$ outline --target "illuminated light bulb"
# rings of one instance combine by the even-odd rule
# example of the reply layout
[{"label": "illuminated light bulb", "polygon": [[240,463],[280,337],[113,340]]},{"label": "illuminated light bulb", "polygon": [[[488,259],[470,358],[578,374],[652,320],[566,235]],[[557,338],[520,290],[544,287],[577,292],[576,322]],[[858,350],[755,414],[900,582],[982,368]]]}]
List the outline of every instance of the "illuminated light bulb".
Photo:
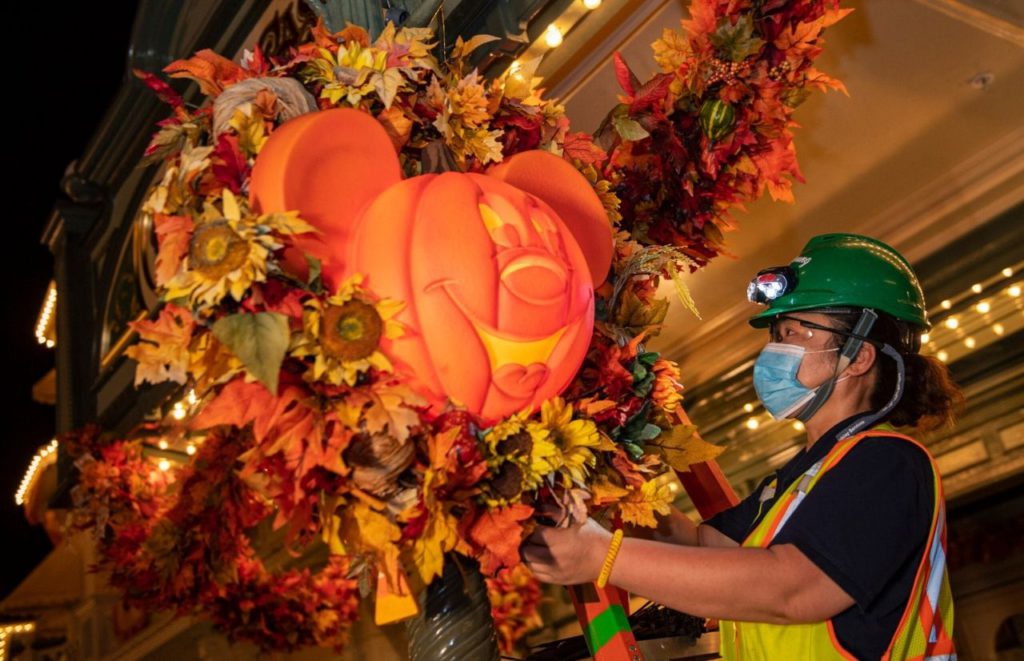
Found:
[{"label": "illuminated light bulb", "polygon": [[981,293],[982,289],[982,285],[980,283],[976,283],[972,285],[971,290],[976,294]]},{"label": "illuminated light bulb", "polygon": [[965,345],[969,350],[975,348],[976,342],[974,338],[969,336],[963,340]]},{"label": "illuminated light bulb", "polygon": [[168,449],[168,444],[166,440],[159,440],[158,445],[159,449],[164,450]]},{"label": "illuminated light bulb", "polygon": [[547,27],[545,34],[545,42],[549,48],[554,48],[562,44],[563,38],[562,34],[559,30],[553,23]]},{"label": "illuminated light bulb", "polygon": [[750,413],[754,410],[754,405],[751,403],[746,403],[743,408],[745,412]]},{"label": "illuminated light bulb", "polygon": [[600,6],[602,0],[583,0],[583,4],[585,8],[591,10],[595,9]]},{"label": "illuminated light bulb", "polygon": [[54,348],[55,344],[55,342],[51,340],[47,340],[46,343],[47,348]]},{"label": "illuminated light bulb", "polygon": [[976,305],[976,309],[978,313],[982,314],[986,314],[990,311],[991,307],[989,301],[981,301]]},{"label": "illuminated light bulb", "polygon": [[996,335],[1001,336],[1004,334],[1005,330],[1002,324],[997,323],[992,326],[993,331]]},{"label": "illuminated light bulb", "polygon": [[1021,285],[1014,285],[1009,287],[1007,291],[1010,296],[1016,298],[1021,295]]},{"label": "illuminated light bulb", "polygon": [[752,417],[747,420],[745,424],[748,429],[752,430],[756,430],[760,424],[756,418]]},{"label": "illuminated light bulb", "polygon": [[167,472],[170,468],[170,462],[166,459],[161,459],[158,464],[158,468],[162,471]]},{"label": "illuminated light bulb", "polygon": [[927,344],[930,340],[930,335],[927,333],[922,333],[920,337],[921,344]]},{"label": "illuminated light bulb", "polygon": [[956,329],[959,325],[958,319],[955,317],[949,317],[944,323],[947,328],[952,329]]},{"label": "illuminated light bulb", "polygon": [[1012,268],[1008,267],[1003,269],[1001,273],[1005,277],[1012,277],[1013,273],[1013,272]]},{"label": "illuminated light bulb", "polygon": [[951,308],[951,302],[947,299],[942,301],[940,305],[941,305],[942,308],[947,310]]},{"label": "illuminated light bulb", "polygon": [[942,362],[946,362],[948,359],[948,354],[946,351],[942,350],[943,351],[939,351],[936,357]]},{"label": "illuminated light bulb", "polygon": [[196,452],[196,447],[192,444],[191,443],[187,445],[186,449],[186,453],[191,456],[195,454]]},{"label": "illuminated light bulb", "polygon": [[670,492],[675,493],[679,490],[679,486],[677,482],[671,482],[668,484],[668,488]]},{"label": "illuminated light bulb", "polygon": [[799,432],[803,432],[805,429],[805,424],[801,421],[797,420],[792,423],[792,428]]},{"label": "illuminated light bulb", "polygon": [[184,406],[181,402],[177,402],[174,406],[172,412],[172,416],[177,420],[182,420],[186,415],[186,411]]},{"label": "illuminated light bulb", "polygon": [[189,391],[187,399],[190,406],[194,406],[198,400],[196,393],[194,389]]}]

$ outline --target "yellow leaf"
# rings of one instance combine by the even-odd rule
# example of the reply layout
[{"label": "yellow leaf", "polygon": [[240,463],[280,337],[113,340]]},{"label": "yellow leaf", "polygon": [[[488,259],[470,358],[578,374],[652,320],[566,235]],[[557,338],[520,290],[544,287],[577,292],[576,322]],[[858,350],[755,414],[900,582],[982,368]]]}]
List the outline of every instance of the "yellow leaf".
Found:
[{"label": "yellow leaf", "polygon": [[632,489],[630,494],[618,504],[623,522],[648,527],[657,527],[657,521],[653,513],[668,515],[675,495],[670,486],[670,481],[654,478],[646,482],[638,489]]},{"label": "yellow leaf", "polygon": [[644,447],[661,455],[665,462],[677,471],[685,472],[689,470],[691,465],[708,461],[713,459],[723,452],[723,448],[706,442],[699,435],[694,424],[675,425],[671,430],[664,432]]},{"label": "yellow leaf", "polygon": [[415,540],[412,551],[412,562],[415,566],[418,574],[424,585],[429,584],[435,576],[439,576],[443,569],[444,554],[453,549],[458,540],[457,529],[457,520],[450,514],[444,510],[443,506],[438,506],[431,511],[427,524],[420,537]]},{"label": "yellow leaf", "polygon": [[599,506],[620,501],[626,496],[630,494],[630,490],[617,485],[604,476],[602,476],[590,486],[592,503],[596,506]]},{"label": "yellow leaf", "polygon": [[366,429],[371,433],[382,433],[386,430],[400,441],[409,437],[410,429],[420,424],[419,413],[409,406],[424,406],[426,401],[408,387],[400,385],[360,389],[352,393],[338,411],[343,420],[351,420],[354,412],[362,411]]},{"label": "yellow leaf", "polygon": [[338,530],[338,536],[346,549],[372,557],[387,577],[389,583],[394,590],[398,588],[399,574],[399,550],[397,544],[401,537],[401,529],[384,514],[373,509],[365,500],[358,499],[343,509],[338,517],[341,521]]}]

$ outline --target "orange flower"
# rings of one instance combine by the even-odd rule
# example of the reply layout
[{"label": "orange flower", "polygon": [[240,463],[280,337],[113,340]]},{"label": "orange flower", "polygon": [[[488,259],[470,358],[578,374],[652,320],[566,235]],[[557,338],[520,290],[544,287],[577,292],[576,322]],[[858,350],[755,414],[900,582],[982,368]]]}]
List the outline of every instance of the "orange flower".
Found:
[{"label": "orange flower", "polygon": [[674,412],[678,407],[682,399],[679,368],[675,362],[660,358],[651,366],[656,376],[652,393],[652,398],[656,405],[666,412]]}]

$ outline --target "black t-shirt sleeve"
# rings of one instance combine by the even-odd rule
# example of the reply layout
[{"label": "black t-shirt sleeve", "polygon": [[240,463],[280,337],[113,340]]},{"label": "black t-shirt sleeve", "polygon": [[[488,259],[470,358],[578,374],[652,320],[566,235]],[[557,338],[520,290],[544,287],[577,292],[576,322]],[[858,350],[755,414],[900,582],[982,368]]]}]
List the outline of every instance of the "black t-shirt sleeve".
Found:
[{"label": "black t-shirt sleeve", "polygon": [[853,598],[861,609],[866,610],[892,580],[920,557],[929,532],[934,505],[932,469],[927,455],[919,448],[899,438],[887,437],[869,437],[858,443],[838,465],[824,474],[774,540],[772,544],[793,544],[838,585]]},{"label": "black t-shirt sleeve", "polygon": [[771,480],[772,475],[763,480],[751,494],[735,506],[721,512],[706,520],[704,524],[714,528],[739,544],[743,543],[749,533],[760,506],[760,496],[763,489]]}]

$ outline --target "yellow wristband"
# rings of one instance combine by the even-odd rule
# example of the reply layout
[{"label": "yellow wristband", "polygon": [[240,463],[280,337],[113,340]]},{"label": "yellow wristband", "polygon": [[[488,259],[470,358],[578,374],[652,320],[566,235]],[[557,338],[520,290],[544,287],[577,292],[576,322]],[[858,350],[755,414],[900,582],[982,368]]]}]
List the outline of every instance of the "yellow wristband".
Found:
[{"label": "yellow wristband", "polygon": [[614,531],[603,565],[596,583],[598,588],[604,588],[607,584],[615,561],[622,543],[624,534],[622,528]]}]

